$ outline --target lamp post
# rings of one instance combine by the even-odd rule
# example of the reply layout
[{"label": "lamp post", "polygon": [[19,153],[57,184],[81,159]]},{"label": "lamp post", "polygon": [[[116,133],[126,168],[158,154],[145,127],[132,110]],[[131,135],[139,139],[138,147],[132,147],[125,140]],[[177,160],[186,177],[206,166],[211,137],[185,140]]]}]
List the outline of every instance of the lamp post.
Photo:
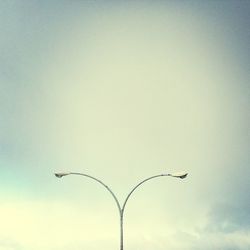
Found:
[{"label": "lamp post", "polygon": [[66,172],[62,173],[55,173],[55,176],[59,178],[69,175],[79,175],[90,178],[96,181],[106,188],[110,193],[114,199],[118,208],[120,217],[120,250],[123,250],[123,225],[124,211],[128,200],[132,194],[139,186],[148,181],[155,178],[169,176],[169,177],[173,177],[183,179],[187,177],[188,173],[183,172],[170,174],[161,174],[152,176],[145,179],[137,184],[130,192],[125,199],[125,200],[122,206],[121,205],[116,196],[110,188],[100,180],[92,176],[85,174],[81,173],[69,172]]}]

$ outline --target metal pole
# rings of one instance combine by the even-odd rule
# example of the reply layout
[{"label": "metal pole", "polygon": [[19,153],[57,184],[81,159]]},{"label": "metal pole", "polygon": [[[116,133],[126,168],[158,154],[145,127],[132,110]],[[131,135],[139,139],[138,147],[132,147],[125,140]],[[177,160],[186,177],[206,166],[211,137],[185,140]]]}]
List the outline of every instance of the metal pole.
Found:
[{"label": "metal pole", "polygon": [[123,250],[123,212],[122,210],[120,217],[120,250]]},{"label": "metal pole", "polygon": [[169,174],[162,174],[149,177],[138,183],[130,192],[125,199],[122,208],[117,198],[111,189],[105,184],[100,180],[96,178],[86,174],[70,172],[71,173],[63,174],[54,174],[58,177],[61,177],[65,175],[69,175],[71,174],[84,176],[92,179],[96,181],[106,188],[110,193],[114,199],[117,205],[119,211],[120,223],[120,250],[123,250],[123,225],[124,211],[128,200],[134,191],[141,185],[147,181],[152,180],[150,179],[166,176],[170,176],[175,177],[184,178],[187,176],[185,175],[184,177],[182,176],[176,176]]}]

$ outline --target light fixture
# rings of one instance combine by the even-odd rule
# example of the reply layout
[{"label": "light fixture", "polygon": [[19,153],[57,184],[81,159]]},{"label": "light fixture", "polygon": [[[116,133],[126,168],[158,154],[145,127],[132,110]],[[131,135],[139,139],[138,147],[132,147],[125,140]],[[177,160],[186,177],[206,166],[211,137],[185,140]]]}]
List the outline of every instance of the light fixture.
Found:
[{"label": "light fixture", "polygon": [[66,173],[55,173],[55,176],[59,178],[63,178],[61,177],[72,174],[69,172]]}]

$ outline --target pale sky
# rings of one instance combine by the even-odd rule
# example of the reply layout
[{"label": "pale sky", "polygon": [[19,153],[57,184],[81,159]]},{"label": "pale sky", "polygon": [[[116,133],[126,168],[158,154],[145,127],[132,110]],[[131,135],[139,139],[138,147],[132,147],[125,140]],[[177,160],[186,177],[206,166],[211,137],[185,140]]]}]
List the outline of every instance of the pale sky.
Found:
[{"label": "pale sky", "polygon": [[0,233],[0,250],[106,250],[119,249],[119,219],[116,205],[108,192],[97,183],[79,176],[69,176],[58,180],[52,173],[59,171],[81,172],[92,175],[102,180],[115,192],[121,203],[132,188],[141,180],[153,175],[178,171],[188,171],[189,177],[183,180],[166,177],[152,180],[136,191],[127,204],[124,221],[124,245],[126,250],[250,250],[250,206],[249,187],[250,179],[249,158],[250,56],[250,1],[189,1],[0,1]]}]

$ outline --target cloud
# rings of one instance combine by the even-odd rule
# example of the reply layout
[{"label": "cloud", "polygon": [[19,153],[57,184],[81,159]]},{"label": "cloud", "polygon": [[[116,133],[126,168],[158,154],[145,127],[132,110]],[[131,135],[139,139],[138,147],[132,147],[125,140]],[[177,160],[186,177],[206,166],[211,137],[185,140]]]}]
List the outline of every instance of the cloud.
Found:
[{"label": "cloud", "polygon": [[0,237],[0,250],[20,250],[24,249],[19,245],[21,244],[16,243],[15,239],[13,240],[14,239],[10,240],[6,239],[7,238]]},{"label": "cloud", "polygon": [[[102,242],[107,248],[112,248],[112,243],[116,242],[115,238],[117,230],[116,229],[117,224],[116,220],[112,221],[112,217],[108,219],[103,216],[95,209],[92,214],[83,207],[77,207],[67,203],[61,202],[43,202],[33,201],[18,201],[1,202],[0,217],[1,222],[0,229],[0,249],[16,250],[23,249],[28,250],[53,249],[62,249],[82,247],[86,249],[98,249],[98,242]],[[86,211],[89,216],[84,216]],[[103,209],[103,213],[105,214],[105,209]]]},{"label": "cloud", "polygon": [[210,220],[206,230],[211,231],[223,232],[227,233],[240,231],[250,230],[250,213],[249,215],[250,207],[250,201],[246,199],[242,202],[240,202],[240,201],[236,199],[232,201],[228,201],[228,203],[224,203],[215,205],[209,214],[209,218]]},{"label": "cloud", "polygon": [[232,250],[236,249],[243,250],[248,250],[250,246],[250,231],[241,232],[243,231],[237,232],[238,231],[231,233],[219,233],[221,232],[208,233],[200,234],[196,242],[190,246],[190,249],[195,250],[200,250],[204,249],[213,250]]}]

